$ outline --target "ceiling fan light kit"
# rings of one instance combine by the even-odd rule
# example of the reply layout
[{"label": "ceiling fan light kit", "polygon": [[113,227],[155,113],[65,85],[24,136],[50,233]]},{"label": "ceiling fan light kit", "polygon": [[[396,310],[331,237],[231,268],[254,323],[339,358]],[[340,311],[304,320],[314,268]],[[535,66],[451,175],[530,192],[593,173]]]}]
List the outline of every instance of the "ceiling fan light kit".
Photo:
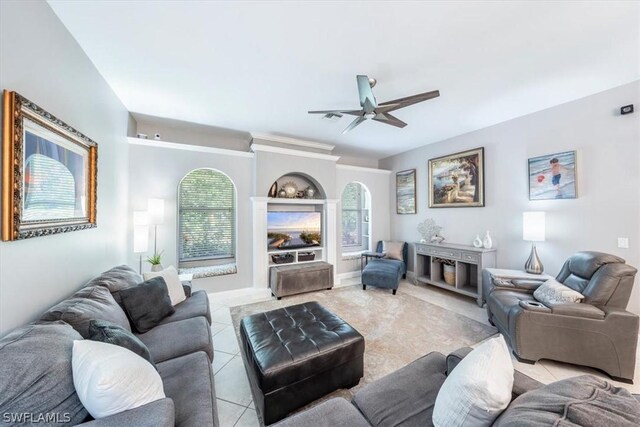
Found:
[{"label": "ceiling fan light kit", "polygon": [[333,120],[337,118],[341,118],[344,114],[357,116],[342,133],[346,133],[353,129],[366,120],[373,120],[400,128],[404,128],[407,124],[396,117],[390,114],[390,112],[421,102],[438,97],[440,94],[438,90],[423,93],[378,104],[374,95],[372,89],[377,83],[376,79],[363,75],[357,75],[357,81],[361,110],[328,110],[308,111],[309,114],[323,114],[325,118]]}]

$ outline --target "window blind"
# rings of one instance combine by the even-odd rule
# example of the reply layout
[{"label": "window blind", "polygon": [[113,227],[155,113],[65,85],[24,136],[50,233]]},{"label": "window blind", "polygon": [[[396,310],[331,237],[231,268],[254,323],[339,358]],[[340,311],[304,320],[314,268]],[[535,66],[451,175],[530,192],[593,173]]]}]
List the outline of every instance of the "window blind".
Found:
[{"label": "window blind", "polygon": [[184,178],[179,187],[179,261],[202,260],[217,258],[233,257],[235,253],[235,190],[232,181],[223,173],[209,169],[199,169],[191,172]]},{"label": "window blind", "polygon": [[342,194],[341,204],[342,206],[342,247],[362,246],[362,238],[363,190],[361,184],[357,183],[349,183],[345,188]]}]

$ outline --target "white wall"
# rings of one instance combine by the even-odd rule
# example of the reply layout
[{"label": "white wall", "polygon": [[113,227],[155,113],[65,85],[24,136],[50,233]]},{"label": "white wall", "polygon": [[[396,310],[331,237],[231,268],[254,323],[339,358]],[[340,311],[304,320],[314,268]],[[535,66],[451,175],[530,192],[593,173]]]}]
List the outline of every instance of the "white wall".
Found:
[{"label": "white wall", "polygon": [[[390,236],[390,174],[386,171],[365,168],[361,168],[350,166],[338,165],[336,178],[337,184],[337,197],[339,200],[346,185],[352,182],[358,182],[364,185],[370,191],[371,202],[370,217],[372,250],[375,250],[376,243],[380,240],[388,240]],[[341,249],[338,252],[337,272],[340,274],[360,270],[360,259],[350,260],[341,260]],[[338,228],[337,240],[339,246],[342,240],[342,233],[340,213],[342,204],[338,203]],[[395,211],[395,204],[393,208]]]},{"label": "white wall", "polygon": [[[234,274],[194,280],[194,287],[211,292],[243,288],[251,286],[252,246],[251,214],[251,203],[250,198],[253,179],[252,158],[220,154],[198,152],[188,150],[131,145],[129,156],[129,180],[130,218],[133,211],[147,210],[147,199],[152,198],[160,198],[165,200],[165,223],[158,226],[158,250],[164,250],[163,266],[173,265],[177,267],[177,202],[178,186],[183,177],[192,170],[200,168],[211,168],[216,169],[228,175],[235,185],[237,194],[237,234],[236,257],[238,273]],[[139,258],[132,253],[129,257],[129,265],[138,267]],[[150,254],[153,246],[153,231],[150,233]],[[143,262],[143,270],[148,271],[149,265]]]},{"label": "white wall", "polygon": [[[640,112],[625,116],[618,115],[619,107],[632,103],[640,107],[640,81],[516,119],[381,160],[380,167],[396,171],[417,168],[418,215],[397,215],[391,205],[391,234],[394,239],[419,240],[416,226],[426,218],[435,218],[448,242],[470,244],[477,233],[490,229],[497,250],[498,266],[506,268],[522,268],[531,247],[522,240],[522,212],[536,210],[547,211],[547,241],[537,246],[547,273],[556,274],[566,258],[578,250],[596,250],[619,255],[636,268],[640,268],[640,175],[638,166],[640,157]],[[471,208],[428,209],[427,159],[477,147],[485,147],[485,182],[486,208]],[[527,159],[535,156],[578,149],[578,199],[572,200],[528,201]],[[629,309],[640,314],[640,274],[636,282]],[[630,249],[617,249],[617,237],[629,237]],[[395,185],[391,185],[391,195],[395,193]]]},{"label": "white wall", "polygon": [[97,228],[88,230],[10,242],[0,243],[0,334],[36,318],[49,307],[74,292],[93,276],[126,260],[126,221],[128,158],[126,138],[129,114],[79,46],[45,2],[2,2],[0,4],[0,85],[3,89],[14,90],[98,142],[98,187]]}]

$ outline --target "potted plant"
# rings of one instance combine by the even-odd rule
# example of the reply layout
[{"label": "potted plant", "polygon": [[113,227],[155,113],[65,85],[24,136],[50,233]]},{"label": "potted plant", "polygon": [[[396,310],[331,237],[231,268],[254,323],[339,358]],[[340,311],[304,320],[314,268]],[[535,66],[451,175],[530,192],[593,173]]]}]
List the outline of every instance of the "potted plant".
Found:
[{"label": "potted plant", "polygon": [[161,263],[161,258],[164,251],[160,251],[153,254],[152,256],[148,257],[146,261],[150,263],[151,265],[151,271],[155,272],[163,270],[163,267]]}]

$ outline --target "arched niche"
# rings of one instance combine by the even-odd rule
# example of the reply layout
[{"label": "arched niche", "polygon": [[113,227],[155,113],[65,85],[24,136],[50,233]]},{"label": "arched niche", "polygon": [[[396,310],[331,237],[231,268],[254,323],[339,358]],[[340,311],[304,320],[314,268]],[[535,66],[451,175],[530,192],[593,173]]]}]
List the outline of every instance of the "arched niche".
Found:
[{"label": "arched niche", "polygon": [[[275,181],[273,183],[268,190],[268,196],[275,198],[282,198],[315,199],[326,199],[326,192],[320,183],[310,175],[300,172],[292,172],[283,175]],[[292,189],[295,189],[295,196]]]}]

